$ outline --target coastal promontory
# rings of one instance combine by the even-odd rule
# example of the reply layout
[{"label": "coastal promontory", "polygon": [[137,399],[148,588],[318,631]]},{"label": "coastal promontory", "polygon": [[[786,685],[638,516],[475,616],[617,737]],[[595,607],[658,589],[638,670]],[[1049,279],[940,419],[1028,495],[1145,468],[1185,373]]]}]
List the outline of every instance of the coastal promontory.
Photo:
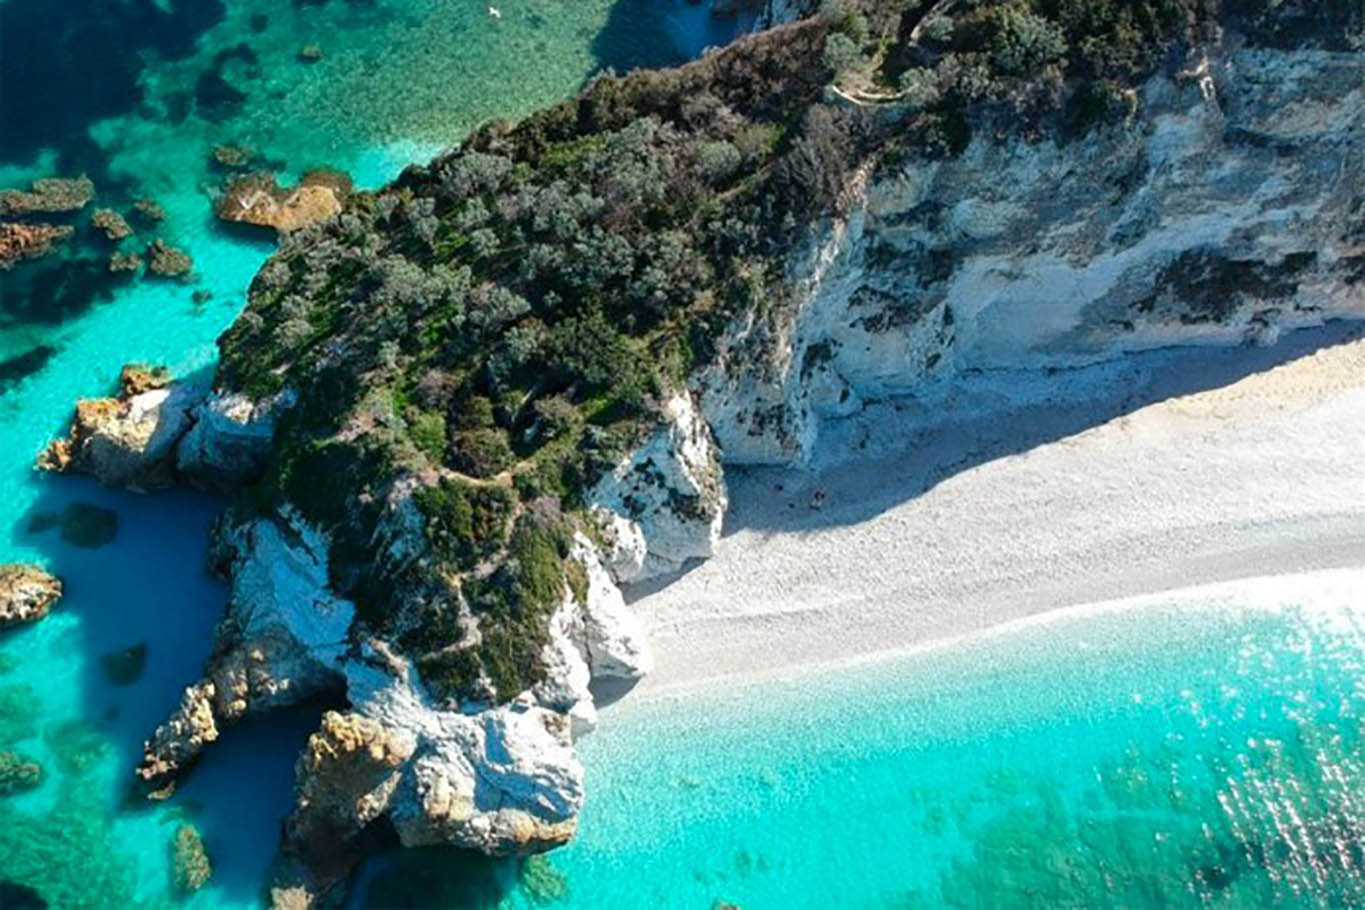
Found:
[{"label": "coastal promontory", "polygon": [[242,220],[277,228],[281,245],[253,281],[246,310],[223,336],[212,390],[137,373],[111,398],[81,402],[71,436],[50,447],[42,463],[143,491],[183,482],[233,497],[214,530],[210,563],[232,588],[205,672],[147,744],[137,773],[149,789],[164,790],[236,719],[290,705],[330,702],[299,762],[277,899],[302,902],[337,885],[374,843],[448,844],[495,854],[539,853],[573,837],[585,795],[575,741],[595,727],[594,678],[638,679],[652,667],[648,644],[621,588],[667,578],[713,553],[726,512],[728,467],[803,464],[818,450],[823,427],[876,401],[949,388],[963,376],[1001,368],[1044,375],[1171,345],[1273,345],[1283,331],[1365,316],[1365,18],[1351,5],[1324,0],[1103,4],[1033,0],[892,4],[866,0],[811,10],[775,5],[764,13],[773,27],[676,69],[597,78],[578,97],[513,124],[492,123],[377,193],[345,192],[316,224],[293,223],[274,179],[243,185]]}]

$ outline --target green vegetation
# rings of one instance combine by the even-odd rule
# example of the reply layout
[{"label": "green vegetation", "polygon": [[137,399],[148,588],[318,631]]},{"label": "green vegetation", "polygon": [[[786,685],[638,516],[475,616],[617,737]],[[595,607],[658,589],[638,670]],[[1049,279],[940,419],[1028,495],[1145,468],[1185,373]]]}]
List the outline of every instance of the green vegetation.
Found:
[{"label": "green vegetation", "polygon": [[[1212,34],[1220,22],[1240,22],[1259,41],[1337,41],[1342,31],[1361,27],[1354,5],[1337,0],[1208,0],[949,0],[940,3],[845,0],[800,23],[758,35],[678,69],[597,79],[578,98],[537,113],[515,126],[493,122],[429,165],[412,167],[380,194],[354,194],[340,217],[289,235],[252,284],[248,309],[222,338],[219,384],[260,396],[289,386],[301,397],[279,434],[279,452],[253,498],[267,512],[286,499],[330,534],[332,584],[357,603],[359,624],[408,648],[437,692],[452,697],[509,697],[536,679],[547,619],[567,589],[584,597],[585,581],[565,560],[587,489],[656,425],[661,403],[714,355],[717,337],[735,318],[780,319],[796,304],[782,277],[790,254],[840,205],[854,171],[959,153],[976,136],[1061,140],[1132,112],[1140,80]],[[946,279],[957,265],[934,260],[933,276]],[[410,492],[417,517],[396,518]],[[805,369],[833,352],[812,348]]]}]

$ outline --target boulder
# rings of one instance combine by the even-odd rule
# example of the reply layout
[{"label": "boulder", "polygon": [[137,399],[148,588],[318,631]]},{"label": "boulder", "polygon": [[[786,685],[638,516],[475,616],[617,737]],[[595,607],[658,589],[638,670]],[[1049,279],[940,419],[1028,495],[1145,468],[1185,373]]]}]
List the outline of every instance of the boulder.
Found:
[{"label": "boulder", "polygon": [[79,400],[69,437],[53,441],[38,457],[37,466],[43,470],[91,474],[107,485],[141,491],[168,488],[174,483],[174,446],[190,427],[190,411],[199,395],[186,387],[160,384],[143,376],[126,382],[117,397]]},{"label": "boulder", "polygon": [[0,564],[0,629],[36,621],[46,616],[52,606],[62,595],[62,585],[58,579],[38,567],[24,564]]},{"label": "boulder", "polygon": [[330,171],[314,171],[304,175],[297,186],[290,188],[281,187],[273,173],[259,172],[230,181],[215,205],[216,215],[223,221],[241,223],[271,228],[281,235],[325,220],[339,213],[352,189],[352,182],[346,174]]}]

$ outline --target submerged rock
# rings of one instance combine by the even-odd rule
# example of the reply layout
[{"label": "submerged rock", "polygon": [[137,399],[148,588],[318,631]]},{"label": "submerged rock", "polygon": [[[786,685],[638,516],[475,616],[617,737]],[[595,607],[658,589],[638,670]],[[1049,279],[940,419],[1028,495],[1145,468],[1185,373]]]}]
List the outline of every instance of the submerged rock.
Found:
[{"label": "submerged rock", "polygon": [[69,505],[62,513],[60,527],[60,535],[63,540],[75,546],[87,549],[94,549],[102,547],[112,542],[117,534],[118,523],[117,514],[112,510],[87,503],[76,502]]},{"label": "submerged rock", "polygon": [[131,253],[113,253],[109,259],[108,268],[111,273],[125,274],[136,273],[143,266],[143,260],[139,255]]},{"label": "submerged rock", "polygon": [[6,879],[0,878],[0,906],[8,910],[47,910],[49,905],[36,890],[23,884]]},{"label": "submerged rock", "polygon": [[319,222],[340,213],[352,189],[352,182],[347,175],[333,171],[313,171],[304,175],[295,188],[282,188],[273,173],[263,172],[248,175],[230,182],[215,204],[215,212],[220,220],[272,228],[282,235]]},{"label": "submerged rock", "polygon": [[20,261],[41,258],[51,253],[57,244],[69,238],[73,232],[73,227],[38,223],[0,222],[0,270],[8,270]]},{"label": "submerged rock", "polygon": [[94,210],[91,220],[91,224],[102,232],[109,241],[117,242],[132,235],[133,231],[122,215],[112,209],[102,208]]},{"label": "submerged rock", "polygon": [[190,256],[182,250],[167,243],[162,238],[155,238],[145,251],[148,257],[148,270],[151,274],[168,278],[184,278],[190,274],[193,269],[193,262]]},{"label": "submerged rock", "polygon": [[147,648],[144,642],[133,646],[101,655],[100,664],[107,680],[112,684],[122,686],[130,685],[137,682],[143,674],[146,662]]},{"label": "submerged rock", "polygon": [[82,177],[73,179],[59,178],[47,178],[34,181],[29,191],[9,190],[0,191],[0,216],[10,216],[37,213],[53,213],[77,211],[90,202],[94,195],[94,183],[87,178]]},{"label": "submerged rock", "polygon": [[8,795],[37,787],[42,782],[43,772],[41,766],[35,761],[12,751],[0,751],[0,795]]},{"label": "submerged rock", "polygon": [[24,623],[34,622],[46,616],[52,606],[62,595],[62,583],[54,576],[35,566],[23,564],[0,564],[0,629]]},{"label": "submerged rock", "polygon": [[251,147],[229,144],[223,144],[214,147],[211,157],[214,166],[226,170],[240,170],[249,166],[255,157],[255,152]]},{"label": "submerged rock", "polygon": [[135,199],[133,206],[133,214],[145,224],[152,226],[162,221],[166,216],[165,210],[155,199],[148,197]]},{"label": "submerged rock", "polygon": [[300,47],[296,55],[297,59],[301,62],[308,63],[314,63],[320,61],[323,57],[323,51],[317,44],[307,44]]},{"label": "submerged rock", "polygon": [[550,904],[561,900],[568,894],[568,883],[562,873],[557,870],[548,855],[533,855],[522,861],[518,876],[518,883],[535,904]]},{"label": "submerged rock", "polygon": [[199,832],[192,824],[181,824],[174,834],[172,844],[172,870],[175,886],[182,893],[189,894],[199,890],[209,881],[212,875],[212,867]]}]

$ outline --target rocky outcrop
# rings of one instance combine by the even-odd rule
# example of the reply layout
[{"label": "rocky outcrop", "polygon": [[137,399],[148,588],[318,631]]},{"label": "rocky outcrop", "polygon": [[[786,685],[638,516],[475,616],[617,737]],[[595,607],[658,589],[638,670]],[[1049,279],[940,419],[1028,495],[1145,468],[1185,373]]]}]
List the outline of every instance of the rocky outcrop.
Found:
[{"label": "rocky outcrop", "polygon": [[108,485],[143,491],[168,488],[174,484],[174,447],[191,425],[190,409],[198,396],[192,390],[149,376],[131,379],[126,368],[118,397],[80,400],[78,406],[68,438],[53,441],[40,455],[37,464],[40,469],[61,472],[75,472],[93,475]]},{"label": "rocky outcrop", "polygon": [[79,400],[68,437],[52,441],[36,460],[38,469],[89,474],[109,486],[141,491],[165,489],[182,480],[205,491],[226,492],[240,488],[257,477],[269,457],[277,422],[294,402],[294,395],[285,392],[257,402],[238,394],[214,395],[183,383],[173,382],[165,370],[130,365],[121,372],[119,392],[115,397]]},{"label": "rocky outcrop", "polygon": [[1182,73],[1153,77],[1135,100],[1133,119],[1061,145],[979,137],[956,159],[913,162],[855,175],[847,216],[830,222],[790,265],[791,305],[782,313],[730,325],[715,366],[698,376],[695,386],[727,463],[799,462],[811,453],[821,420],[849,413],[871,398],[912,393],[974,370],[1063,368],[1172,344],[1270,344],[1282,330],[1365,316],[1365,57],[1350,53],[1210,49],[1202,63]]},{"label": "rocky outcrop", "polygon": [[415,750],[415,739],[405,731],[396,731],[359,714],[330,711],[324,714],[319,731],[312,734],[296,765],[297,799],[295,810],[286,823],[285,837],[289,852],[301,858],[318,876],[329,877],[345,870],[345,861],[337,870],[338,858],[345,856],[344,845],[386,810],[401,779],[401,769]]},{"label": "rocky outcrop", "polygon": [[230,182],[215,204],[216,214],[220,220],[273,228],[277,233],[285,234],[322,221],[339,213],[352,189],[351,179],[344,174],[330,171],[314,171],[304,175],[296,187],[282,188],[273,173],[264,172],[249,175]]},{"label": "rocky outcrop", "polygon": [[584,536],[577,535],[571,556],[583,566],[587,582],[585,603],[581,604],[581,629],[574,628],[575,642],[586,659],[591,677],[637,680],[649,674],[653,668],[653,660],[644,628],[638,617],[627,607],[620,590],[599,557],[597,548]]},{"label": "rocky outcrop", "polygon": [[220,524],[221,539],[214,548],[231,564],[232,592],[226,616],[219,627],[203,679],[188,688],[177,711],[146,743],[138,774],[147,783],[166,784],[216,738],[220,726],[251,714],[293,704],[342,686],[337,669],[354,613],[353,606],[328,594],[326,544],[321,534],[293,515],[275,518]]},{"label": "rocky outcrop", "polygon": [[239,488],[259,475],[270,456],[274,434],[278,421],[294,402],[293,394],[282,393],[259,402],[239,394],[211,395],[196,404],[191,413],[193,424],[178,444],[176,451],[176,469],[195,486],[212,491],[228,491]]},{"label": "rocky outcrop", "polygon": [[30,191],[12,190],[0,191],[0,216],[13,216],[37,213],[57,213],[78,211],[90,202],[94,195],[94,184],[87,178],[46,178],[33,181]]},{"label": "rocky outcrop", "polygon": [[582,800],[582,768],[573,749],[574,739],[592,729],[596,720],[588,685],[594,675],[638,679],[652,664],[644,634],[586,536],[575,537],[570,557],[582,567],[582,584],[567,584],[544,652],[545,680],[502,705],[454,704],[432,696],[415,665],[381,639],[352,640],[353,605],[330,594],[326,537],[288,510],[272,518],[227,518],[219,524],[212,562],[228,566],[233,594],[203,680],[188,688],[180,707],[148,743],[140,774],[149,784],[165,786],[217,737],[224,723],[326,691],[345,695],[349,710],[328,713],[299,761],[297,802],[287,826],[285,847],[295,862],[293,877],[279,889],[297,898],[322,891],[341,879],[361,853],[352,840],[379,815],[387,816],[404,845],[448,844],[498,854],[531,852],[566,842],[573,834]]},{"label": "rocky outcrop", "polygon": [[8,270],[21,261],[41,258],[51,253],[56,245],[72,236],[73,229],[69,226],[36,223],[0,222],[0,270]]},{"label": "rocky outcrop", "polygon": [[37,621],[46,616],[52,606],[62,595],[62,583],[55,577],[36,566],[21,564],[0,564],[0,629]]},{"label": "rocky outcrop", "polygon": [[608,561],[618,581],[627,582],[678,570],[687,559],[709,557],[718,538],[727,501],[718,453],[709,428],[689,393],[674,395],[663,408],[663,425],[640,447],[624,459],[592,489],[587,498],[601,516],[610,541]]}]

